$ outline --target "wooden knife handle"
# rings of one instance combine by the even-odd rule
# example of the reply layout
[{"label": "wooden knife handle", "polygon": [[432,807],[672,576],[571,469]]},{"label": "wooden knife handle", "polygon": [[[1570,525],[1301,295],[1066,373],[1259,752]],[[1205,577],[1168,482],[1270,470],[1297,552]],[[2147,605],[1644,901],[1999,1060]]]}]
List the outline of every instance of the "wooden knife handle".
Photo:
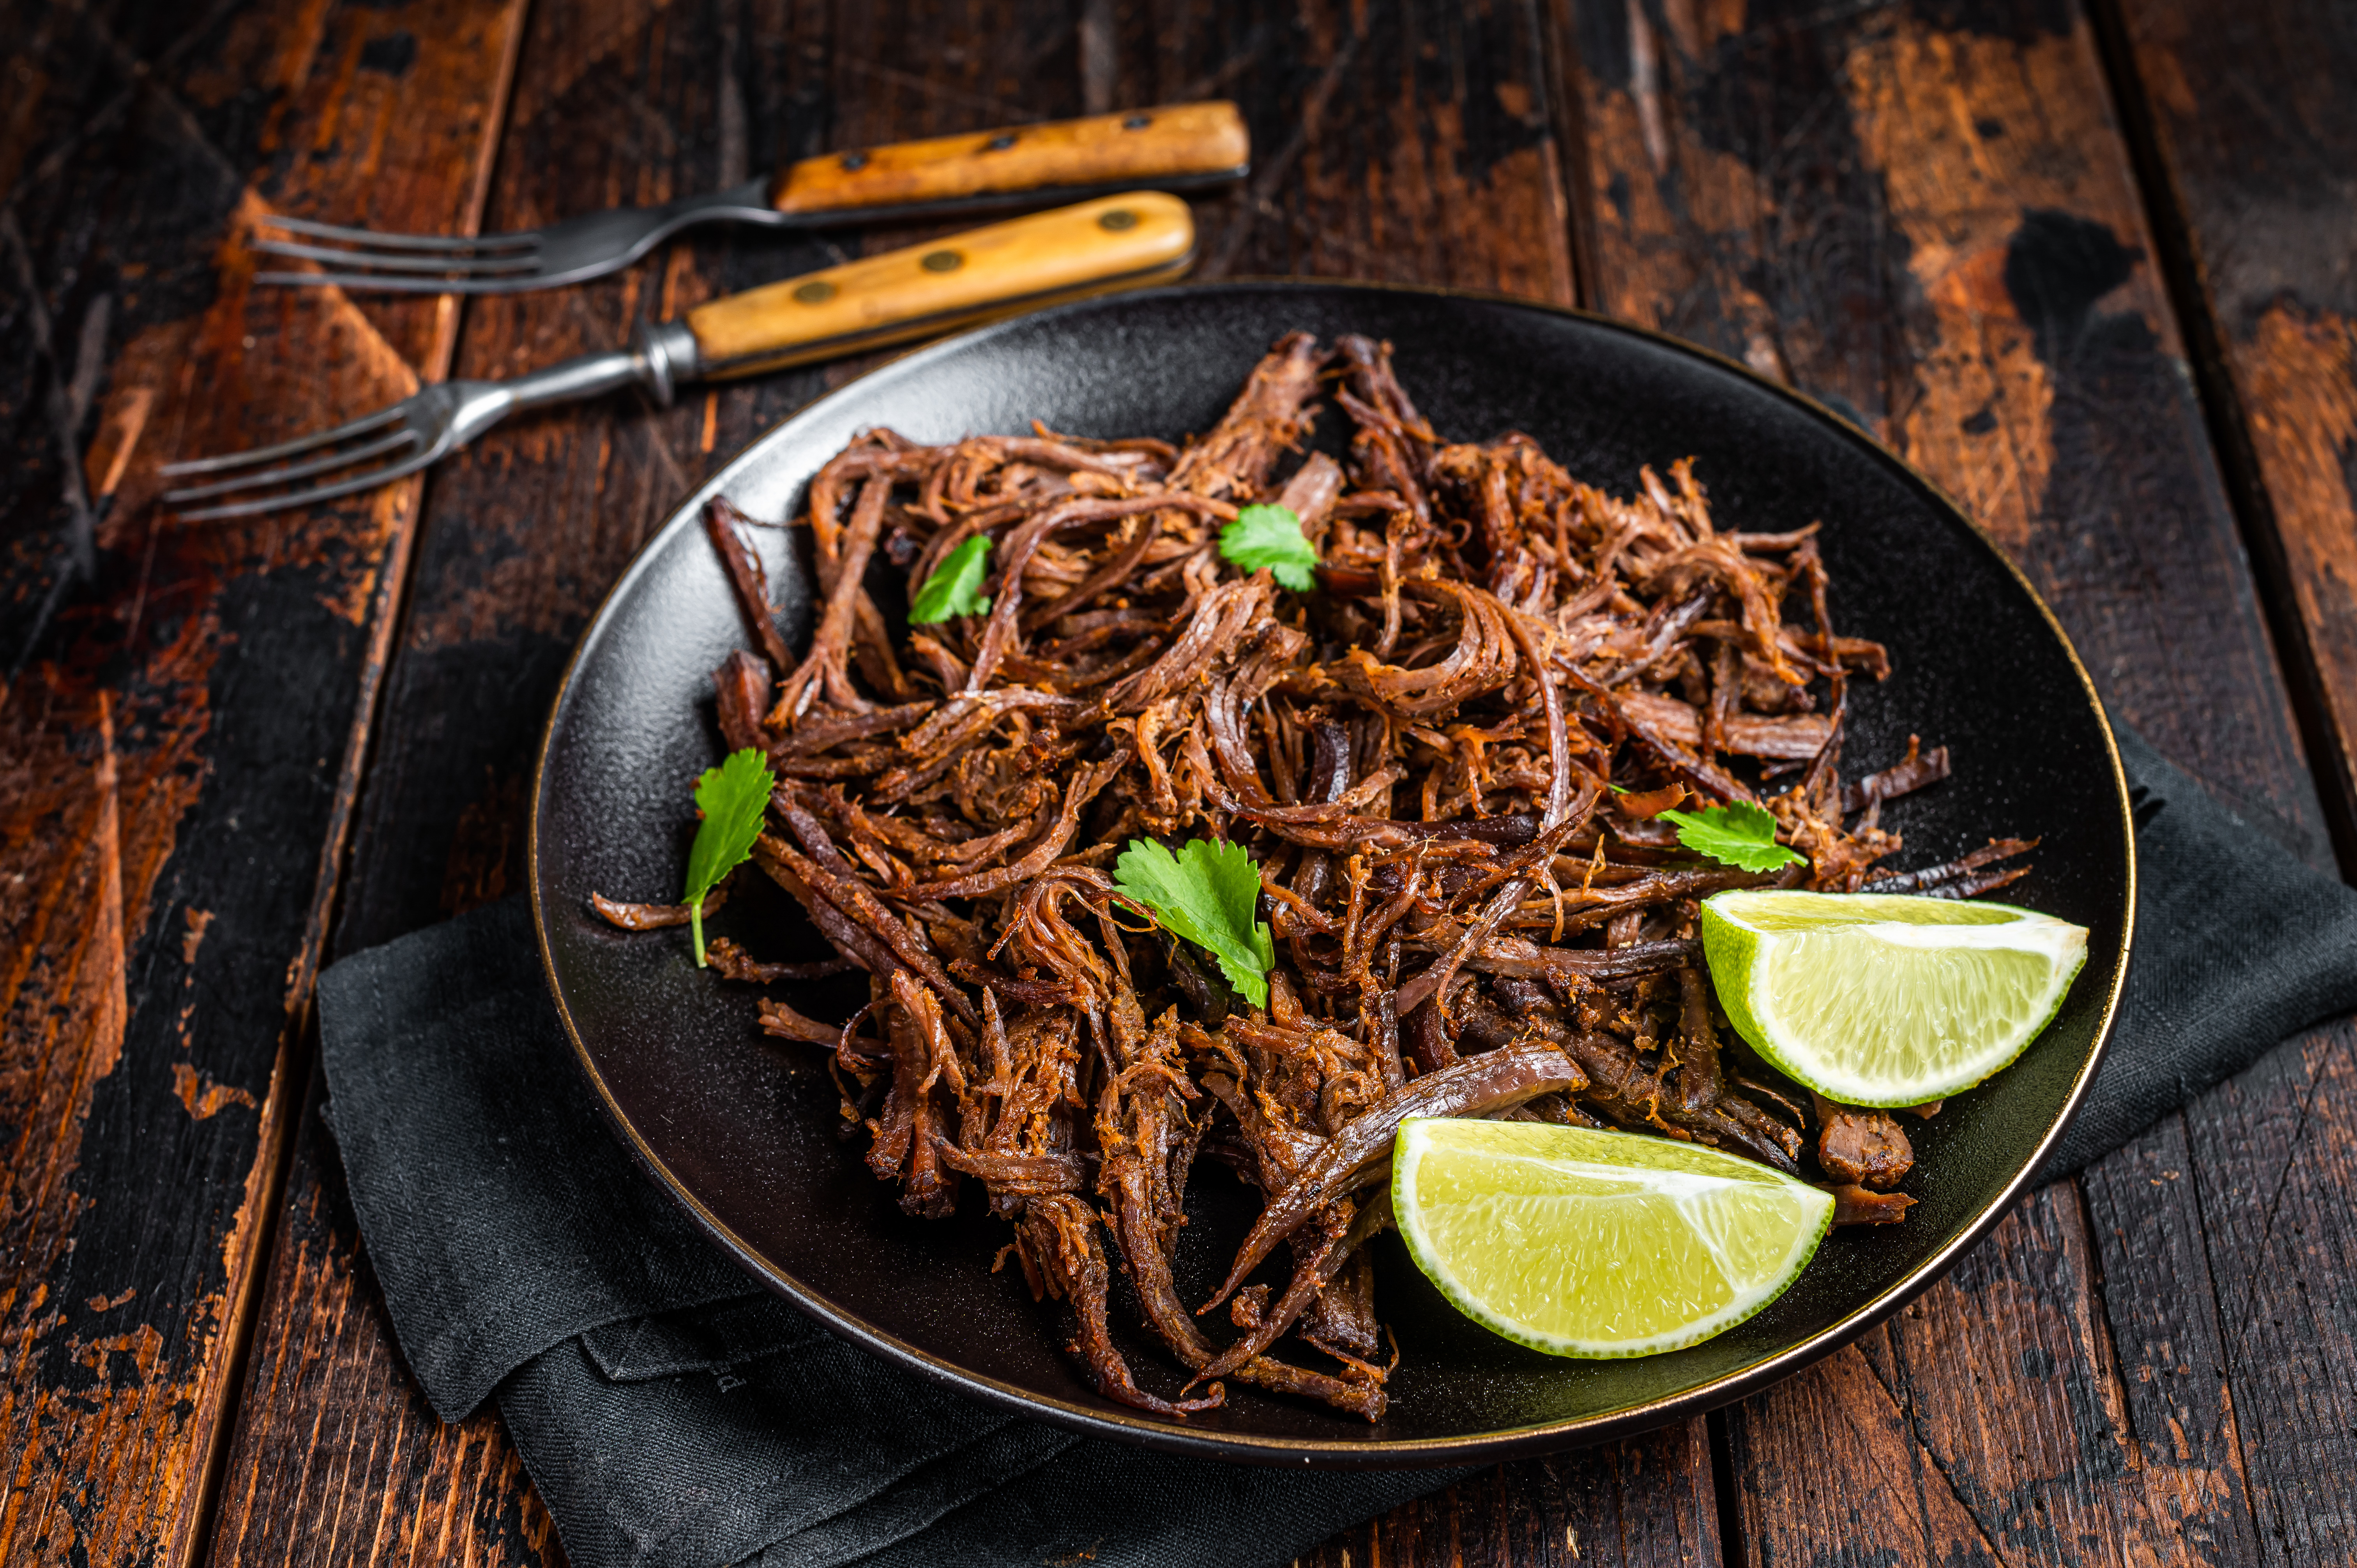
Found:
[{"label": "wooden knife handle", "polygon": [[711,301],[688,313],[686,323],[696,342],[698,379],[728,378],[866,349],[950,329],[1042,304],[1178,278],[1193,261],[1194,228],[1186,202],[1164,193],[1148,191],[1108,197],[956,234]]},{"label": "wooden knife handle", "polygon": [[785,213],[856,212],[976,200],[1028,193],[1233,177],[1249,167],[1250,144],[1243,120],[1233,102],[1213,100],[845,151],[795,163],[771,185],[770,203]]}]

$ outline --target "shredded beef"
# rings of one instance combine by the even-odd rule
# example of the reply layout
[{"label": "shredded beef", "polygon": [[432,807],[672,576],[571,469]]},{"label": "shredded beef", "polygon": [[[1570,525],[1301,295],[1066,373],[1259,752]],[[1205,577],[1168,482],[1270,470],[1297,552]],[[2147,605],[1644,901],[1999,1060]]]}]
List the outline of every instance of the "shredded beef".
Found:
[{"label": "shredded beef", "polygon": [[[1836,633],[1813,521],[1724,531],[1688,461],[1644,472],[1626,497],[1576,478],[1524,435],[1452,443],[1421,415],[1381,342],[1293,334],[1275,345],[1217,425],[1183,446],[1034,433],[922,446],[883,429],[862,434],[813,478],[804,508],[820,602],[811,643],[797,659],[780,634],[743,517],[716,499],[705,521],[755,643],[714,674],[722,738],[767,754],[779,781],[753,864],[799,902],[835,956],[825,964],[763,962],[725,938],[710,950],[724,976],[761,984],[849,967],[867,975],[868,1004],[841,1026],[763,1000],[763,1030],[831,1050],[845,1122],[911,1215],[942,1217],[966,1197],[1011,1225],[1025,1278],[1070,1314],[1072,1352],[1106,1398],[1169,1415],[1208,1409],[1242,1383],[1380,1418],[1387,1399],[1370,1240],[1391,1220],[1383,1174],[1405,1116],[1500,1116],[1633,1130],[1706,1144],[1799,1174],[1803,1115],[1724,1032],[1696,942],[1696,901],[1722,889],[1769,885],[1964,893],[1997,884],[2026,844],[2006,840],[1944,867],[1867,882],[1901,841],[1880,823],[1883,804],[1946,775],[1945,749],[1920,750],[1845,786],[1839,773],[1851,682],[1889,672],[1880,646]],[[1264,1004],[1115,889],[1113,859],[1133,839],[1240,842],[1258,863],[1275,959]],[[1888,1115],[1832,1110],[1813,1147],[1847,1223],[1897,1220],[1911,1199],[1889,1194],[1912,1156]],[[1189,1181],[1206,1162],[1260,1189],[1262,1213],[1209,1303],[1182,1302],[1176,1281]],[[987,610],[888,636],[869,564],[906,571],[911,593],[966,540],[988,539]],[[1689,855],[1663,811],[1760,801],[1803,863],[1774,878]],[[1318,559],[1309,593],[1227,561],[1221,533],[1247,505],[1288,507]],[[1188,1386],[1149,1392],[1112,1337],[1109,1279],[1115,1261]],[[1347,457],[1308,452],[1324,388],[1347,423]],[[680,924],[683,908],[597,902],[625,929]]]}]

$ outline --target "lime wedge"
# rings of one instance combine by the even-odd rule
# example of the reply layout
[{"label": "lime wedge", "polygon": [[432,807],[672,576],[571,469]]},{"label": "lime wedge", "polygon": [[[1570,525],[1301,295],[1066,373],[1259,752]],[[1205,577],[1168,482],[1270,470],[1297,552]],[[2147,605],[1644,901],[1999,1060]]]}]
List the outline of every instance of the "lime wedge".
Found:
[{"label": "lime wedge", "polygon": [[1834,1213],[1832,1195],[1756,1163],[1703,1146],[1644,1135],[1531,1123],[1423,1117],[1403,1122],[1395,1142],[1392,1197],[1399,1228],[1418,1266],[1461,1312],[1504,1337],[1549,1354],[1594,1359],[1636,1357],[1678,1348],[1714,1336],[1754,1315],[1785,1290],[1812,1257]]},{"label": "lime wedge", "polygon": [[1701,927],[1705,955],[1718,1001],[1737,1031],[1782,1072],[1836,1102],[1870,1107],[1914,1105],[1967,1090],[2013,1061],[2054,1015],[2085,959],[2087,929],[2014,906],[1916,897],[1753,890],[1720,893],[1704,901]]}]

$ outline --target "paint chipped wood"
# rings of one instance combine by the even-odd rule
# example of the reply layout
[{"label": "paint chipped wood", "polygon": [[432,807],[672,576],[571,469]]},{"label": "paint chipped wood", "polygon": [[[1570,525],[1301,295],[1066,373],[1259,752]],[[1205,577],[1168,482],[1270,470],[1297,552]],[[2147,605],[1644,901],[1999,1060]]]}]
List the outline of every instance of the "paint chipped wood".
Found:
[{"label": "paint chipped wood", "polygon": [[2229,459],[2247,458],[2255,467],[2251,521],[2263,564],[2281,576],[2291,601],[2283,623],[2318,703],[2317,760],[2330,781],[2343,875],[2357,875],[2357,274],[2349,258],[2357,247],[2357,107],[2347,90],[2357,67],[2357,21],[2345,7],[2198,0],[2126,0],[2119,6],[2125,52],[2140,87],[2169,210],[2161,216],[2183,248],[2211,330],[2204,349],[2219,355],[2233,424]]},{"label": "paint chipped wood", "polygon": [[[1951,491],[2028,570],[2082,649],[2106,699],[2163,748],[2312,860],[2326,852],[2323,823],[2197,404],[2087,17],[2073,4],[1906,5],[1771,18],[1738,5],[1635,5],[1577,11],[1595,298],[1607,308],[1697,338],[1819,397],[1887,439]],[[2090,1562],[2162,1560],[2199,1541],[2198,1561],[2246,1562],[2260,1549],[2249,1486],[2231,1456],[2248,1446],[2232,1390],[2158,1401],[2126,1387],[2099,1278],[2117,1277],[2137,1350],[2164,1338],[2192,1362],[2226,1365],[2220,1299],[2201,1270],[2163,1274],[2150,1237],[2199,1235],[2207,1215],[2182,1183],[2147,1187],[2114,1176],[2185,1132],[2174,1116],[2091,1176],[2115,1223],[2090,1232],[2071,1184],[2040,1193],[1922,1301],[1853,1352],[1729,1413],[1747,1562],[1792,1562],[1837,1540],[1844,1561]]]},{"label": "paint chipped wood", "polygon": [[[238,234],[264,210],[374,204],[387,220],[431,227],[466,221],[486,166],[505,58],[497,7],[424,0],[385,5],[241,5],[167,18],[30,5],[9,13],[5,55],[17,81],[0,128],[0,263],[9,274],[0,409],[23,464],[9,495],[0,601],[10,603],[0,676],[0,1120],[12,1144],[0,1175],[0,1450],[12,1459],[0,1523],[0,1562],[188,1563],[193,1556],[294,1110],[306,1006],[417,489],[414,485],[303,517],[200,529],[168,521],[151,501],[163,456],[255,446],[401,393],[447,362],[455,320],[427,302],[367,309],[337,296],[257,293]],[[388,68],[404,38],[416,73]]]},{"label": "paint chipped wood", "polygon": [[[715,235],[587,289],[470,305],[257,293],[231,236],[271,209],[397,228],[511,227],[709,188],[840,147],[1196,96],[1237,98],[1256,137],[1254,182],[1199,208],[1208,274],[1297,272],[1505,289],[1586,301],[1716,346],[1837,404],[1930,469],[2025,563],[2126,715],[2260,825],[2320,865],[2328,841],[2199,412],[2087,16],[2071,0],[1809,7],[1749,0],[1195,7],[759,2],[714,24],[650,0],[542,0],[524,41],[516,4],[246,2],[204,23],[26,6],[0,20],[14,79],[0,120],[1,420],[29,474],[0,503],[0,1331],[36,1350],[0,1373],[0,1560],[554,1563],[562,1552],[494,1416],[439,1426],[400,1365],[316,1109],[292,1114],[301,1015],[330,891],[342,898],[329,952],[366,946],[519,887],[530,743],[571,642],[609,581],[671,504],[759,430],[862,366],[794,372],[654,412],[624,401],[504,428],[436,475],[432,514],[414,521],[417,486],[319,515],[195,532],[161,524],[150,501],[161,456],[290,435],[440,372],[498,374],[623,340],[634,317],[674,319],[716,295],[933,234]],[[1499,1467],[1335,1539],[1305,1563],[2303,1562],[2331,1559],[2351,1512],[2357,1351],[2344,1330],[2352,1039],[2345,1025],[2316,1032],[2010,1219],[1952,1278],[1853,1348],[1723,1417],[1723,1469],[1701,1420],[1600,1450]],[[2346,786],[2357,671],[2345,653],[2352,303],[2305,265],[2346,175],[2342,34],[2270,1],[2121,0],[2136,79],[2190,232],[2286,568]],[[206,1543],[195,1541],[231,1348],[251,1324],[248,1373]],[[287,1138],[296,1143],[267,1273],[253,1256]],[[356,807],[359,745],[381,670],[385,724]],[[125,1239],[161,1183],[186,1213]],[[312,686],[266,682],[288,660],[311,660]]]},{"label": "paint chipped wood", "polygon": [[[571,644],[611,578],[675,501],[737,446],[862,365],[802,371],[715,392],[663,414],[625,403],[495,432],[438,475],[336,947],[364,947],[519,888],[532,740]],[[1265,108],[1283,169],[1253,197],[1199,205],[1206,239],[1239,271],[1281,270],[1321,232],[1306,211],[1316,187],[1338,210],[1362,179],[1382,234],[1420,247],[1391,258],[1389,276],[1571,295],[1566,231],[1534,15],[1509,11],[1503,37],[1442,16],[1422,36],[1390,10],[1355,18],[1313,8],[1277,22],[1283,50],[1201,17],[1118,50],[1124,101],[1157,102],[1201,81]],[[808,49],[777,80],[749,75],[748,50],[675,28],[659,10],[544,4],[534,15],[488,223],[494,229],[546,220],[594,188],[651,201],[716,183],[732,151],[715,134],[734,84],[755,123],[789,124],[796,140],[749,156],[785,157],[1084,106],[1083,81],[1043,76],[1017,88],[1018,30],[976,22],[955,58],[931,62],[921,91],[890,69],[897,38],[942,22],[851,6],[802,33]],[[477,1562],[542,1562],[551,1551],[545,1523],[493,1421],[436,1429],[414,1399],[388,1407],[378,1389],[397,1362],[379,1311],[342,1312],[323,1330],[310,1299],[363,1275],[346,1218],[287,1225],[257,1334],[253,1386],[225,1486],[217,1561],[269,1563],[327,1550],[319,1521],[437,1499]],[[1702,1422],[1622,1445],[1507,1467],[1340,1537],[1317,1561],[1440,1564],[1469,1550],[1533,1561],[1697,1565],[1717,1561],[1716,1503]],[[737,236],[565,294],[473,302],[457,373],[490,373],[620,341],[635,309],[674,318],[717,294],[841,258],[835,244],[874,252],[932,231],[905,228],[853,237]],[[1420,170],[1403,190],[1352,167],[1355,151],[1391,113],[1459,116],[1448,73],[1471,70],[1491,100],[1470,141],[1403,152]],[[316,1129],[302,1140],[290,1184],[290,1215],[335,1214],[339,1198],[331,1144]],[[651,158],[641,126],[616,125],[604,106],[626,98],[662,116],[670,159]],[[335,1534],[338,1560],[415,1561],[418,1545]],[[1512,220],[1486,236],[1455,233],[1452,201],[1470,197]],[[1313,134],[1282,125],[1304,75],[1331,105]],[[786,106],[826,96],[828,116],[797,123]],[[762,16],[746,38],[783,36],[784,14]],[[1325,270],[1363,273],[1351,251],[1330,251]]]}]

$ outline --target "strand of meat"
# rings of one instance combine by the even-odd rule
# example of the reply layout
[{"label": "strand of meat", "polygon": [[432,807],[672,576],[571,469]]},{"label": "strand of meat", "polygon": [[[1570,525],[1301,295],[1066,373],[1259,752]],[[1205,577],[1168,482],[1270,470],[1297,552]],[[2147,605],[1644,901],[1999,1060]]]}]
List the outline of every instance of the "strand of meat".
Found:
[{"label": "strand of meat", "polygon": [[[1217,426],[1184,446],[1034,433],[927,446],[872,430],[812,480],[805,514],[822,601],[808,650],[790,656],[734,509],[715,500],[706,521],[753,637],[715,676],[723,739],[766,752],[780,782],[753,863],[802,905],[842,966],[866,972],[869,1004],[845,1025],[764,1001],[765,1029],[831,1050],[846,1118],[868,1131],[868,1164],[917,1215],[947,1214],[968,1182],[1014,1230],[1010,1251],[1037,1295],[1064,1304],[1074,1353],[1106,1398],[1169,1415],[1218,1405],[1232,1383],[1312,1398],[1378,1420],[1396,1354],[1376,1318],[1370,1241],[1390,1220],[1383,1180],[1392,1133],[1405,1115],[1512,1116],[1689,1138],[1826,1182],[1850,1222],[1899,1219],[1911,1151],[1891,1117],[1802,1100],[1724,1032],[1695,941],[1699,897],[1763,883],[1855,891],[1901,843],[1881,822],[1884,804],[1947,776],[1945,749],[1920,750],[1844,786],[1838,770],[1851,682],[1888,674],[1880,646],[1835,631],[1814,523],[1774,532],[1721,531],[1688,462],[1644,472],[1625,498],[1572,477],[1524,435],[1452,445],[1417,412],[1382,343],[1291,335],[1273,348]],[[1257,860],[1278,956],[1265,1006],[1247,1005],[1203,955],[1154,929],[1108,875],[1120,845],[1147,836],[1239,841]],[[1174,1282],[1190,1175],[1208,1160],[1260,1189],[1263,1213],[1211,1300],[1189,1307]],[[1774,879],[1684,859],[1662,811],[1760,798],[1805,861]],[[868,585],[880,562],[919,582],[971,537],[992,541],[991,610],[893,638]],[[1220,529],[1255,502],[1287,506],[1319,554],[1318,592],[1297,595],[1223,560]],[[1152,1392],[1114,1339],[1110,1257],[1188,1383]],[[2001,840],[1954,863],[1871,886],[1964,895],[2009,881],[2028,843]],[[764,964],[725,939],[712,949],[725,975],[759,983],[809,978],[813,965]],[[1351,425],[1346,455],[1304,451],[1327,391]],[[608,904],[608,918],[635,929],[684,918],[669,908]],[[1221,1344],[1201,1316],[1224,1302],[1236,1334]],[[1282,1249],[1284,1283],[1246,1280]],[[1287,1335],[1323,1366],[1278,1355]]]}]

